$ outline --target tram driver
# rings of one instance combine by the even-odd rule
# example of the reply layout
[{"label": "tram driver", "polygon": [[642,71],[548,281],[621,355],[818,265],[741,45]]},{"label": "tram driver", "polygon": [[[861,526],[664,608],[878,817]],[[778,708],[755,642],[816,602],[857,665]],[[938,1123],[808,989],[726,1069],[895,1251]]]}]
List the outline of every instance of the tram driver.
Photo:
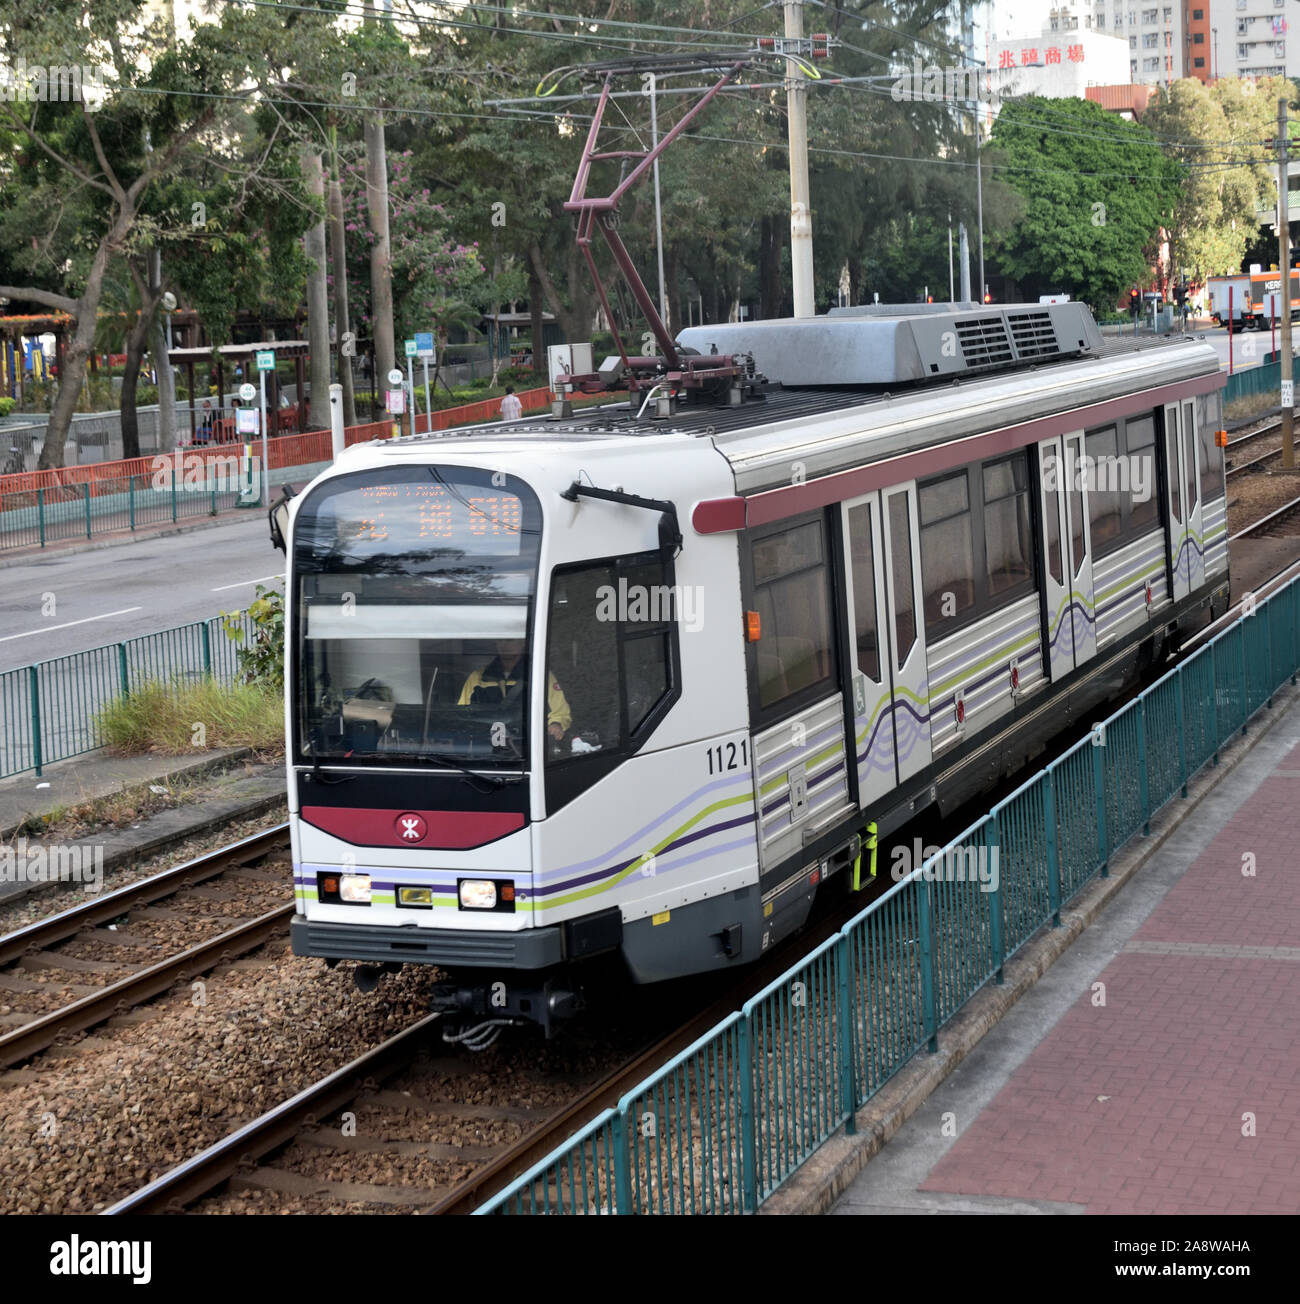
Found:
[{"label": "tram driver", "polygon": [[[511,700],[520,694],[527,677],[527,661],[522,640],[507,640],[496,643],[497,656],[485,666],[470,673],[462,689],[458,704],[462,706],[494,704]],[[549,675],[547,728],[550,737],[558,742],[564,738],[572,723],[571,709],[557,679]]]}]

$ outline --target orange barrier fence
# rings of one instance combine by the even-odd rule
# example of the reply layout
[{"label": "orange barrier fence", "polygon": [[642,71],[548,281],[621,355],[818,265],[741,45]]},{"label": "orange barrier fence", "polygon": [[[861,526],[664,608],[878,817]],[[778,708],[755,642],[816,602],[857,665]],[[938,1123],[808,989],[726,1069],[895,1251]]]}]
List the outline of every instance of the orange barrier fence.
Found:
[{"label": "orange barrier fence", "polygon": [[[128,459],[0,475],[0,495],[89,486],[91,496],[121,491],[122,482],[131,476],[150,475],[158,465],[159,456],[171,460],[171,454],[158,454]],[[324,429],[271,437],[268,442],[268,469],[274,470],[332,460],[331,433]],[[500,417],[500,397],[441,410],[416,416],[417,433],[495,420]],[[345,427],[345,445],[351,445],[391,436],[394,423],[399,421],[403,432],[409,428],[409,415]],[[178,446],[184,456],[226,460],[238,452],[239,443]],[[543,387],[518,393],[524,414],[546,409],[551,401],[550,389]]]}]

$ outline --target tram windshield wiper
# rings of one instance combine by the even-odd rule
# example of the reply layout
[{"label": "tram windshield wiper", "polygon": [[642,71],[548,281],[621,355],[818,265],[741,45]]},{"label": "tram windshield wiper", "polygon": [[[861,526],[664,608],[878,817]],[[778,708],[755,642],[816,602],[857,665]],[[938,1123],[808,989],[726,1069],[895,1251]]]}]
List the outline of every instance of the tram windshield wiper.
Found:
[{"label": "tram windshield wiper", "polygon": [[496,776],[482,774],[472,769],[457,758],[444,753],[421,752],[417,754],[420,759],[431,762],[444,767],[458,770],[474,783],[486,784],[484,791],[504,788],[508,783],[519,781]]}]

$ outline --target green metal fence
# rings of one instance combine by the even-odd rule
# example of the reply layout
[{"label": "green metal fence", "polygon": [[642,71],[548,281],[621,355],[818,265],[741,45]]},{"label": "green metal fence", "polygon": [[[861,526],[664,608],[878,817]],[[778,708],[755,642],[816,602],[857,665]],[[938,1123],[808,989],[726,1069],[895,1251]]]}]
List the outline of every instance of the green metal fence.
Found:
[{"label": "green metal fence", "polygon": [[874,902],[818,948],[478,1211],[482,1213],[752,1213],[837,1129],[854,1130],[854,1113],[921,1050],[936,1051],[942,1026],[986,983],[1001,983],[1004,962],[1044,927],[1059,926],[1061,907],[1106,868],[1114,850],[1149,827],[1151,819],[1230,740],[1300,667],[1300,581],[1293,580],[1115,713]]},{"label": "green metal fence", "polygon": [[235,472],[217,468],[201,482],[178,471],[170,462],[158,472],[117,477],[88,484],[78,484],[0,494],[0,549],[39,545],[74,538],[89,538],[106,532],[213,515],[232,508],[241,496]]},{"label": "green metal fence", "polygon": [[[184,683],[211,676],[226,684],[235,681],[239,645],[226,636],[219,616],[207,620],[25,666],[0,673],[0,778],[33,769],[39,776],[46,765],[102,747],[98,718],[103,709],[145,682]],[[245,613],[239,613],[246,646],[256,627]]]},{"label": "green metal fence", "polygon": [[1266,361],[1258,365],[1235,371],[1228,377],[1223,396],[1224,404],[1243,397],[1280,392],[1281,366],[1279,361]]}]

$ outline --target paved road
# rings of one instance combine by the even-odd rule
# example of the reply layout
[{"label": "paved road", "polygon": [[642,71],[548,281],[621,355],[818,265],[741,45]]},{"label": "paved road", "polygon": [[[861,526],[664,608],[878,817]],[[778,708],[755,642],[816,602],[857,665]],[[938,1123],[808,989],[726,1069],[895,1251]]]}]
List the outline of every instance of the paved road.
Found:
[{"label": "paved road", "polygon": [[255,596],[254,581],[279,582],[283,572],[282,555],[270,545],[264,514],[254,511],[247,519],[177,535],[63,556],[42,557],[0,570],[0,671],[214,616],[243,606]]},{"label": "paved road", "polygon": [[[1232,341],[1233,370],[1244,370],[1261,364],[1275,345],[1270,342],[1270,332],[1264,331],[1233,332]],[[1215,348],[1219,355],[1221,367],[1227,370],[1229,351],[1227,328],[1206,327],[1203,331],[1207,339]]]}]

